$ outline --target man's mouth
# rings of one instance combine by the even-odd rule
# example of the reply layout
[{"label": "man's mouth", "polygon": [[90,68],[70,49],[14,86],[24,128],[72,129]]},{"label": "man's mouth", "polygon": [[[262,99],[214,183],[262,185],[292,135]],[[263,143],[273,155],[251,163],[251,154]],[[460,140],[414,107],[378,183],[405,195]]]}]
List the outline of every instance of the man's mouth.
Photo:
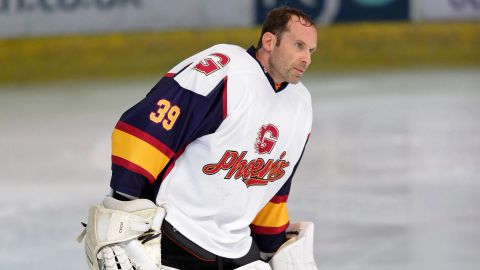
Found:
[{"label": "man's mouth", "polygon": [[300,73],[301,76],[305,71],[305,69],[296,67],[294,67],[295,70]]}]

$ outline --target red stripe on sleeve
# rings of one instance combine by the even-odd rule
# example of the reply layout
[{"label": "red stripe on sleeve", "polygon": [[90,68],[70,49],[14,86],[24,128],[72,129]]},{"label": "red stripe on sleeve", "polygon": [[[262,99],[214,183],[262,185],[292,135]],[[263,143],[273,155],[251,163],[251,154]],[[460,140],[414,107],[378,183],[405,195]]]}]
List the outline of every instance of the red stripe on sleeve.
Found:
[{"label": "red stripe on sleeve", "polygon": [[141,167],[133,163],[132,163],[125,159],[115,156],[112,155],[112,163],[118,165],[136,173],[137,173],[147,178],[151,183],[155,183],[155,177],[152,175],[147,171]]},{"label": "red stripe on sleeve", "polygon": [[163,76],[166,77],[170,77],[168,78],[173,77],[177,74],[175,73],[167,73]]},{"label": "red stripe on sleeve", "polygon": [[141,130],[133,126],[121,121],[119,121],[116,126],[115,128],[122,131],[132,135],[148,143],[153,146],[168,157],[170,160],[175,154],[175,152],[167,146],[157,139],[144,131]]},{"label": "red stripe on sleeve", "polygon": [[254,233],[258,234],[269,235],[278,234],[283,232],[288,228],[289,224],[290,223],[288,223],[284,225],[279,227],[265,227],[252,224],[250,226],[251,231]]},{"label": "red stripe on sleeve", "polygon": [[270,202],[275,203],[283,203],[287,201],[288,197],[288,195],[279,196],[277,195],[273,197],[270,201]]},{"label": "red stripe on sleeve", "polygon": [[227,102],[227,82],[228,78],[227,75],[224,79],[224,86],[222,95],[223,105],[223,116],[224,120],[226,118],[228,113]]}]

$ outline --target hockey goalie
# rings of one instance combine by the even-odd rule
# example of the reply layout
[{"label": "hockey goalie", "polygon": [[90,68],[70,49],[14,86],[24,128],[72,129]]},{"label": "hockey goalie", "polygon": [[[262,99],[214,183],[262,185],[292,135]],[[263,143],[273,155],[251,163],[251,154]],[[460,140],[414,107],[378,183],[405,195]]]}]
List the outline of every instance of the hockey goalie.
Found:
[{"label": "hockey goalie", "polygon": [[90,210],[85,232],[80,238],[85,238],[85,250],[91,269],[143,269],[275,269],[316,269],[313,257],[313,224],[308,222],[290,223],[287,203],[293,179],[310,136],[312,125],[312,107],[310,93],[300,80],[309,65],[317,44],[317,33],[315,22],[300,10],[288,7],[279,7],[268,12],[258,44],[247,49],[232,44],[218,44],[190,56],[168,71],[141,100],[122,114],[112,133],[112,173],[109,196]]}]

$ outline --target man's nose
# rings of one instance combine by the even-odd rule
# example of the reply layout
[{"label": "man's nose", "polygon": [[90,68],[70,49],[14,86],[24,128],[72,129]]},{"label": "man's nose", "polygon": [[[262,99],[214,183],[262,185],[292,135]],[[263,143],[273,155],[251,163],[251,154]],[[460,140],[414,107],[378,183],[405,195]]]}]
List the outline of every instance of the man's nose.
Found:
[{"label": "man's nose", "polygon": [[305,67],[308,67],[310,65],[311,61],[311,53],[307,50],[303,53],[302,57],[302,61],[305,65]]}]

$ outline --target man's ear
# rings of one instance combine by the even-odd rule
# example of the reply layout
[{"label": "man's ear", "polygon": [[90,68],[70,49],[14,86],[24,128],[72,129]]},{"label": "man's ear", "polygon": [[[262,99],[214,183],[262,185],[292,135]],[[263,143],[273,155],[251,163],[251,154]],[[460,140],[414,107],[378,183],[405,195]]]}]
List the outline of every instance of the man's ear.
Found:
[{"label": "man's ear", "polygon": [[277,41],[277,38],[273,33],[269,32],[265,32],[262,37],[262,47],[265,51],[270,52],[275,45]]}]

